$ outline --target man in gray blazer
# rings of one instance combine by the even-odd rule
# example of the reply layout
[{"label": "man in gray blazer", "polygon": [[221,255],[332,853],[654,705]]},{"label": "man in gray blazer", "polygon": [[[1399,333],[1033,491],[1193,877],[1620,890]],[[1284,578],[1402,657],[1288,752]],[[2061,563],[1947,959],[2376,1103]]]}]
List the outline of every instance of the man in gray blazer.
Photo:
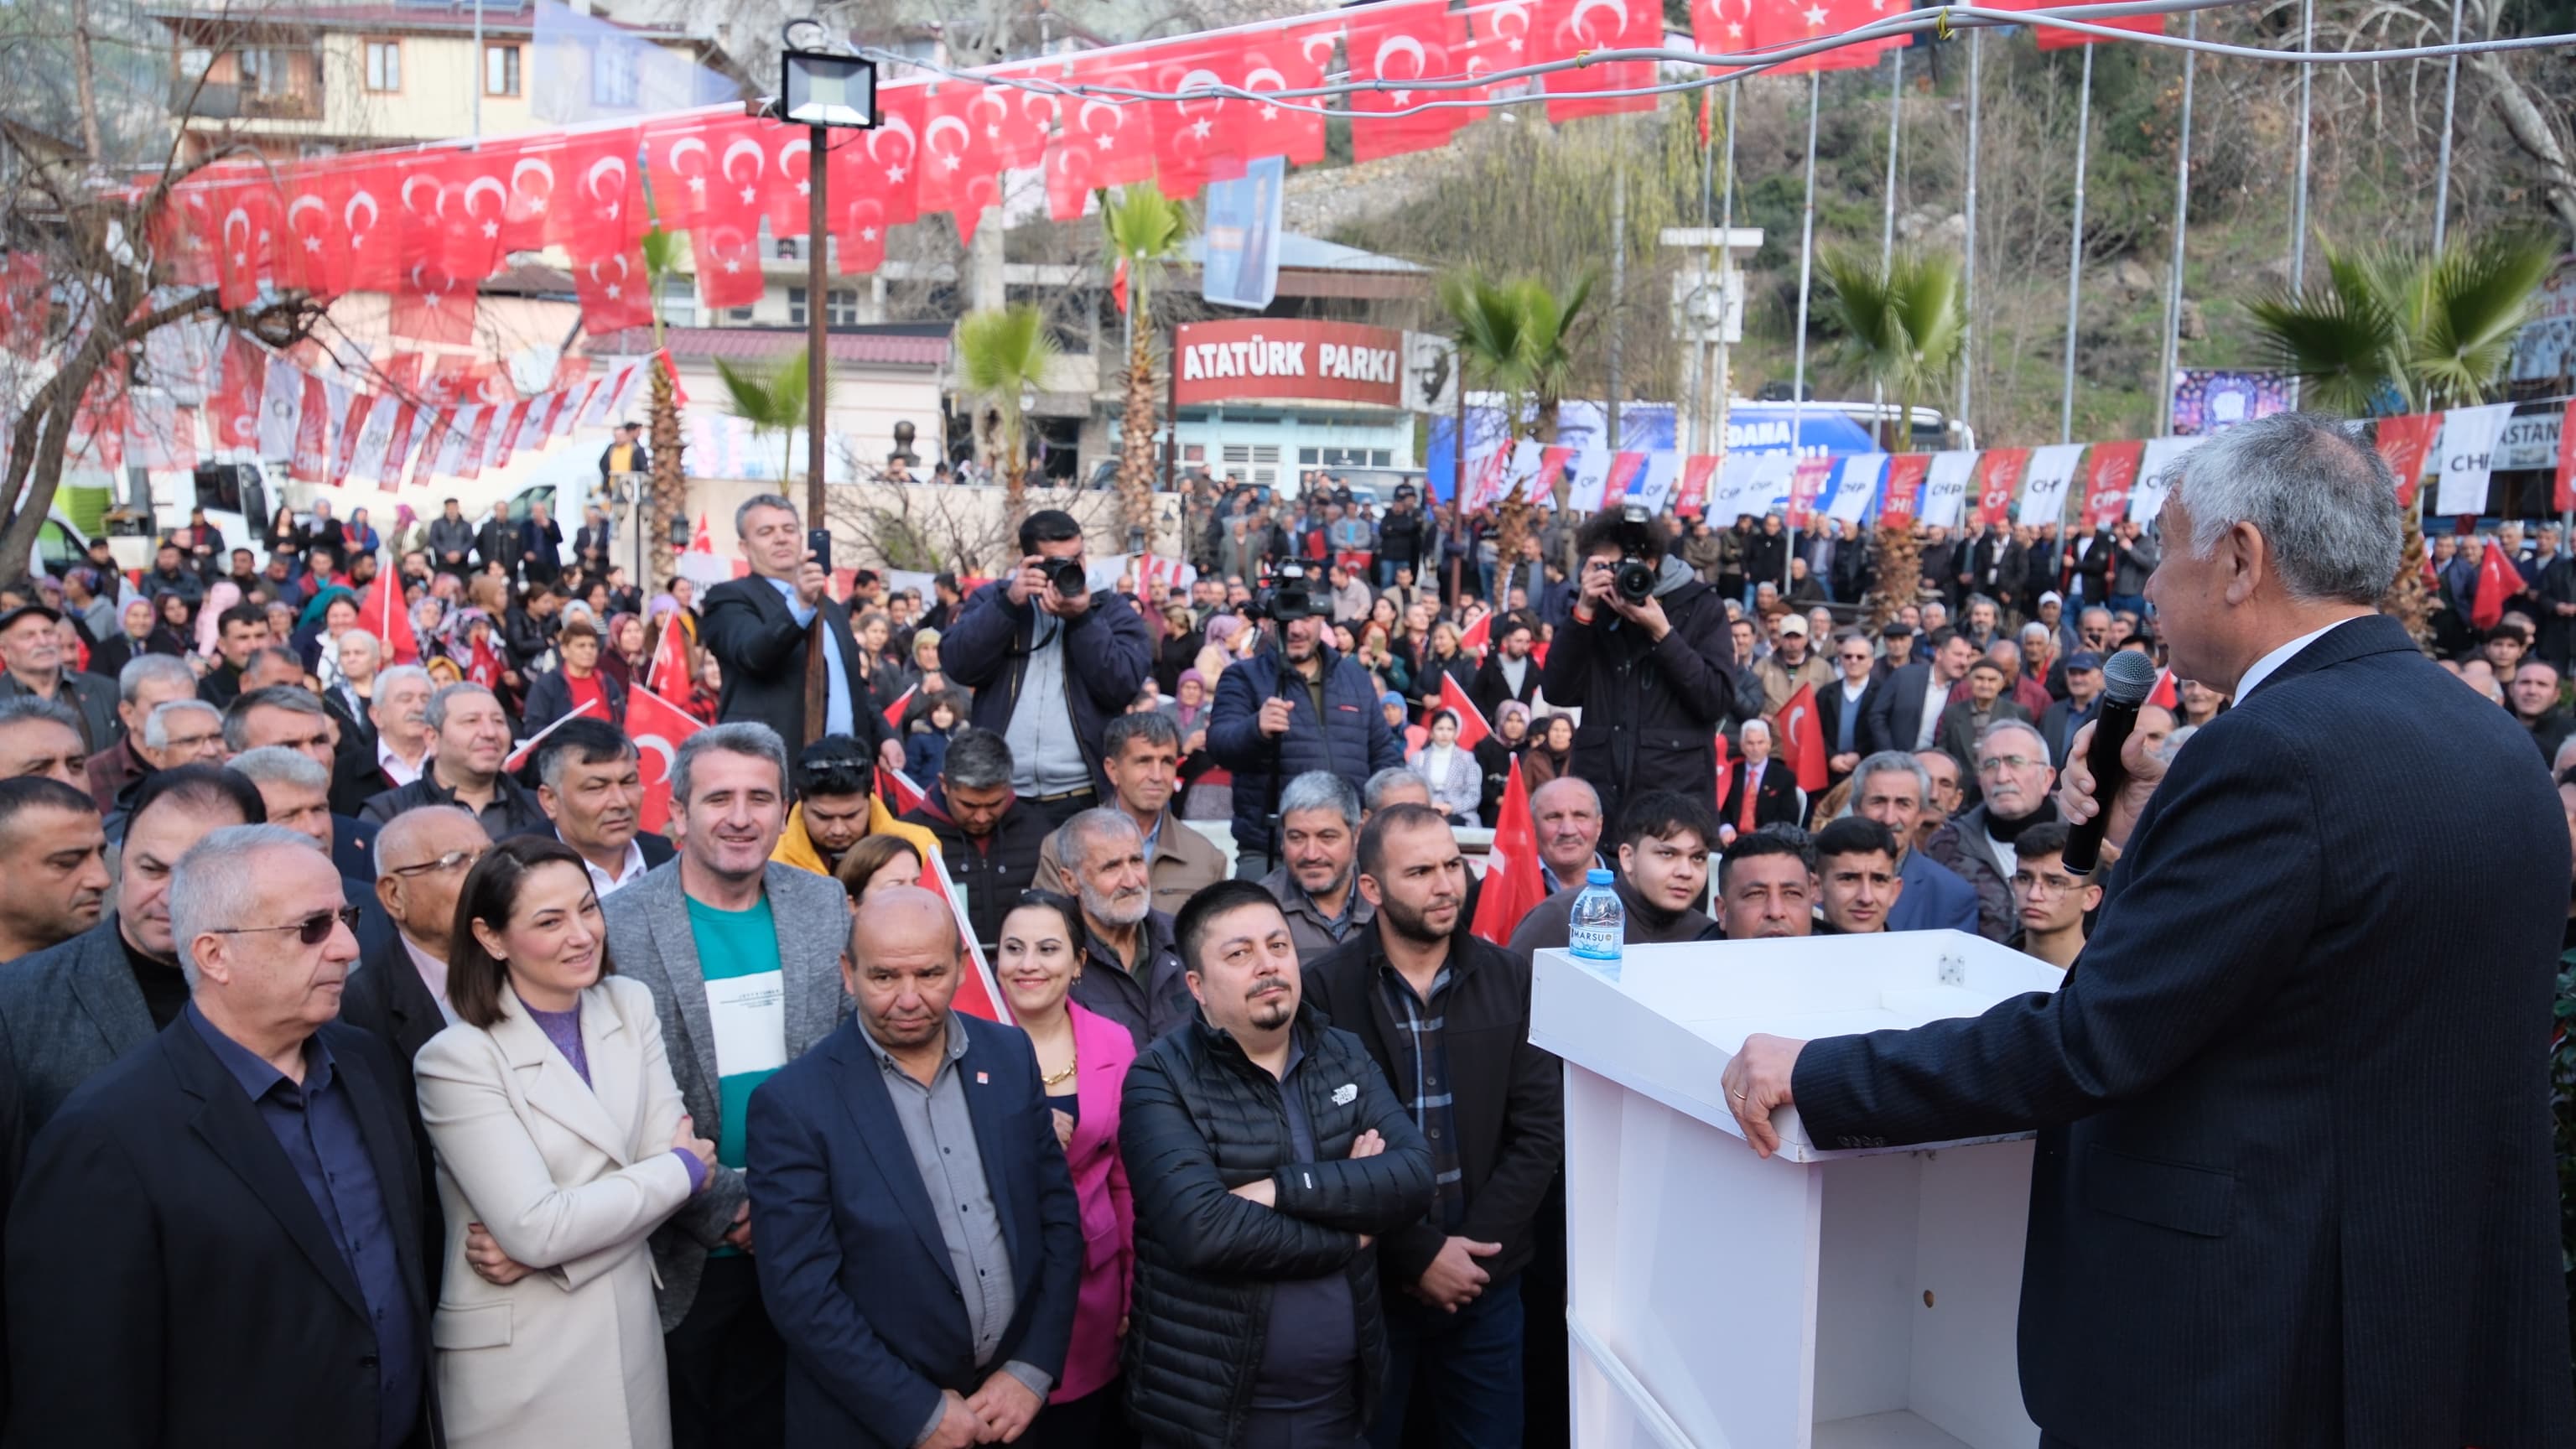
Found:
[{"label": "man in gray blazer", "polygon": [[744,1182],[744,1117],[753,1089],[832,1032],[848,1008],[840,969],[848,938],[849,907],[843,887],[827,877],[769,861],[787,816],[788,765],[784,743],[768,725],[741,721],[702,729],[681,744],[670,770],[673,814],[680,823],[680,854],[604,901],[610,951],[618,972],[652,991],[682,1098],[699,1132],[717,1144],[718,1163],[709,1186],[655,1234],[675,1449],[724,1445],[766,1449],[784,1441],[784,1354],[762,1302],[753,1261],[756,1221]]},{"label": "man in gray blazer", "polygon": [[[217,765],[199,764],[158,772],[141,785],[125,829],[116,909],[88,931],[14,962],[0,977],[0,1071],[13,1078],[22,1097],[25,1134],[31,1139],[82,1082],[177,1019],[189,1000],[166,907],[170,871],[188,848],[217,828],[266,822],[261,796],[249,781]],[[4,1164],[13,1177],[18,1163]]]}]

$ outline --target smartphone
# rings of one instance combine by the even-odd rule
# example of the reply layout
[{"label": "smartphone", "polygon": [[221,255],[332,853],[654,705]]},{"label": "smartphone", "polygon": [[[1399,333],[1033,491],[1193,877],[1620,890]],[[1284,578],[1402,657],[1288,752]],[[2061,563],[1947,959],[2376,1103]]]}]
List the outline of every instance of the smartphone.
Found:
[{"label": "smartphone", "polygon": [[815,561],[828,573],[831,568],[831,536],[828,529],[813,529],[808,531],[808,548]]}]

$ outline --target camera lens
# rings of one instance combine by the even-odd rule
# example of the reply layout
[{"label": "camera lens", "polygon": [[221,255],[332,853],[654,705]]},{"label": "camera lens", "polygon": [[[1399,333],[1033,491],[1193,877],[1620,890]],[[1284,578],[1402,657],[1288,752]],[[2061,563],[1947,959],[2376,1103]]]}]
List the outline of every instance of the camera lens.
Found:
[{"label": "camera lens", "polygon": [[1642,604],[1651,596],[1657,582],[1658,573],[1654,566],[1642,560],[1627,558],[1618,564],[1614,577],[1614,587],[1619,596],[1631,605]]},{"label": "camera lens", "polygon": [[1071,598],[1089,593],[1086,570],[1079,559],[1061,559],[1050,561],[1043,566],[1046,574],[1055,592],[1064,597]]}]

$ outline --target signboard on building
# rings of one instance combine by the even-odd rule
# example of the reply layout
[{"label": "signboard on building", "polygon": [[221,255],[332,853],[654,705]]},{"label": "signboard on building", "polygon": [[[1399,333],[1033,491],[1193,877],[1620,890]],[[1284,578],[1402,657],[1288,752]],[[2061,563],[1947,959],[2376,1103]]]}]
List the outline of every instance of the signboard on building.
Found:
[{"label": "signboard on building", "polygon": [[1356,324],[1292,319],[1265,318],[1186,324],[1175,329],[1175,401],[1182,407],[1234,401],[1310,401],[1398,409],[1405,403],[1405,336],[1399,331]]}]

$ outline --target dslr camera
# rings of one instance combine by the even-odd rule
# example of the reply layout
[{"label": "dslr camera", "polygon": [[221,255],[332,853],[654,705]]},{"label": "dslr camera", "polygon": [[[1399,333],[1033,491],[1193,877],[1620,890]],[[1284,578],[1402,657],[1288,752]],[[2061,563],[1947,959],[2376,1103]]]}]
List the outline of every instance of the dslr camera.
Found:
[{"label": "dslr camera", "polygon": [[1039,566],[1049,581],[1054,592],[1066,599],[1080,598],[1090,594],[1087,571],[1082,558],[1042,559]]},{"label": "dslr camera", "polygon": [[1661,573],[1655,557],[1651,530],[1654,526],[1650,513],[1641,503],[1623,504],[1621,525],[1618,535],[1623,554],[1614,567],[1614,589],[1621,599],[1632,606],[1642,604],[1652,596]]},{"label": "dslr camera", "polygon": [[1304,563],[1286,561],[1277,565],[1272,576],[1264,580],[1254,592],[1245,612],[1254,620],[1269,619],[1282,624],[1317,616],[1325,611],[1318,609],[1313,577]]}]

